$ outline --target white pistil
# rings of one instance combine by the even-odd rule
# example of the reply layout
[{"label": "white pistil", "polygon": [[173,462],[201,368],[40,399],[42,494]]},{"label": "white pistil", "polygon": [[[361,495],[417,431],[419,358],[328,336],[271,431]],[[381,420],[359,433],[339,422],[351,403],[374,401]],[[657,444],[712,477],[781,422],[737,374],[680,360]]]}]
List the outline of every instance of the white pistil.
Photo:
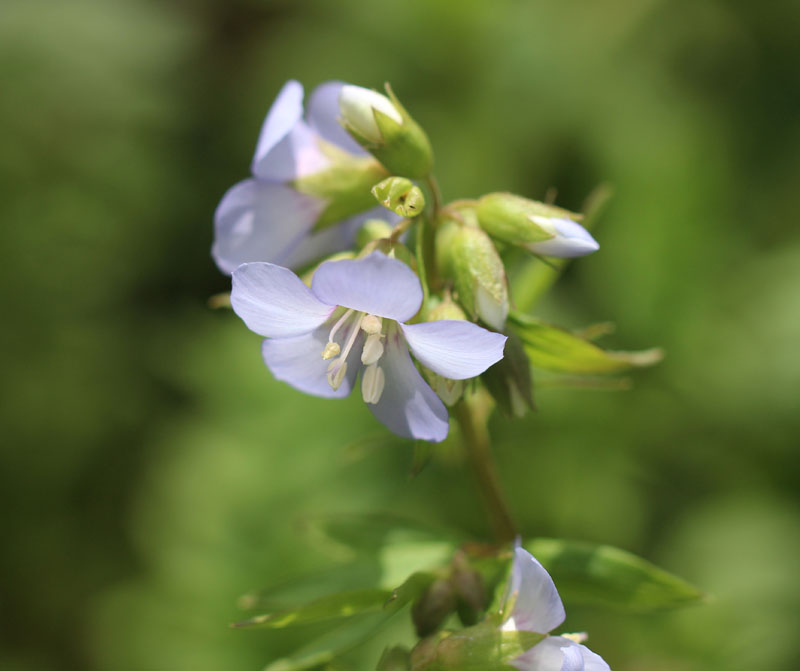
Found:
[{"label": "white pistil", "polygon": [[338,390],[344,379],[347,369],[347,362],[342,357],[335,359],[328,365],[327,380],[334,391]]},{"label": "white pistil", "polygon": [[363,400],[367,403],[373,404],[377,404],[381,397],[385,384],[385,375],[381,367],[374,363],[367,366],[362,376],[361,387]]},{"label": "white pistil", "polygon": [[381,357],[384,351],[384,347],[381,341],[382,337],[380,333],[376,333],[368,336],[364,345],[361,356],[361,360],[364,365],[368,365],[375,364]]},{"label": "white pistil", "polygon": [[353,312],[353,309],[347,309],[345,312],[334,325],[330,331],[328,341],[333,343],[333,339],[336,333],[339,329],[347,320]]}]

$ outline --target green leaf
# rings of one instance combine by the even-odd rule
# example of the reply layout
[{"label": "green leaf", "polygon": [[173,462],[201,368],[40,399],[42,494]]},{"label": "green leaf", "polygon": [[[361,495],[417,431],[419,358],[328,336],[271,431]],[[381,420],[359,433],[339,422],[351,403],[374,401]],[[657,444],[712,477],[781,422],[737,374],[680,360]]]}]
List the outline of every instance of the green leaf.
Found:
[{"label": "green leaf", "polygon": [[532,392],[533,383],[530,368],[530,363],[520,340],[514,333],[509,331],[502,359],[481,374],[481,379],[505,416],[510,418],[524,416],[528,410],[535,409]]},{"label": "green leaf", "polygon": [[645,612],[679,607],[698,603],[706,597],[702,592],[687,582],[626,551],[609,546],[543,538],[533,540],[525,544],[525,548],[538,559],[551,575],[563,599],[568,603],[580,603],[600,605],[630,612]]},{"label": "green leaf", "polygon": [[663,359],[663,351],[657,348],[635,352],[605,351],[593,343],[565,330],[525,315],[513,314],[508,317],[521,341],[533,367],[555,372],[582,375],[600,375],[624,372],[633,368],[653,365]]},{"label": "green leaf", "polygon": [[288,657],[277,660],[266,667],[263,671],[302,671],[329,663],[339,656],[355,648],[372,637],[380,629],[386,624],[393,614],[390,611],[365,615],[348,620],[345,624],[315,639]]},{"label": "green leaf", "polygon": [[417,571],[409,576],[402,584],[393,591],[390,597],[386,602],[385,607],[393,612],[398,610],[407,604],[418,599],[433,582],[438,577],[435,573],[424,571]]},{"label": "green leaf", "polygon": [[384,604],[392,595],[391,591],[379,589],[363,589],[333,594],[321,598],[299,607],[257,616],[234,623],[231,627],[238,628],[254,627],[279,629],[291,626],[304,625],[337,618],[346,618],[382,609]]},{"label": "green leaf", "polygon": [[434,444],[428,441],[418,440],[414,442],[412,461],[410,472],[411,477],[414,478],[419,475],[422,471],[430,462],[433,452],[433,448]]}]

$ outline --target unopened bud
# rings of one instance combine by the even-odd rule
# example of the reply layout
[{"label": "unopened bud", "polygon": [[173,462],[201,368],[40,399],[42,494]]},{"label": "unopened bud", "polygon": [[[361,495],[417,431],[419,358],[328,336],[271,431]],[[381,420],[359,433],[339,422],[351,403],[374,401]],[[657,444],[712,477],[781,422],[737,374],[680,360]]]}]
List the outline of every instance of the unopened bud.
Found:
[{"label": "unopened bud", "polygon": [[340,122],[352,137],[384,165],[388,172],[413,178],[422,178],[430,173],[433,162],[432,150],[428,139],[424,132],[403,107],[387,84],[386,89],[388,97],[371,90],[356,86],[347,85],[342,88],[339,98]]},{"label": "unopened bud", "polygon": [[340,112],[344,121],[354,131],[370,142],[377,144],[381,142],[383,137],[376,119],[376,112],[391,119],[397,124],[403,124],[402,116],[387,97],[373,90],[353,85],[344,85],[340,93],[339,100]]},{"label": "unopened bud", "polygon": [[576,221],[581,217],[564,209],[508,193],[491,193],[481,198],[476,205],[476,213],[481,227],[492,236],[502,241],[521,246],[534,253],[548,256],[565,258],[583,256],[598,250],[600,246],[587,230]]},{"label": "unopened bud", "polygon": [[359,230],[356,236],[356,244],[359,249],[365,247],[370,243],[374,241],[389,238],[392,233],[392,226],[384,220],[378,219],[368,219]]},{"label": "unopened bud", "polygon": [[[441,301],[429,306],[425,321],[455,320],[460,321],[466,321],[467,317],[462,308],[456,303],[452,299],[448,293]],[[433,299],[429,302],[433,304]]]},{"label": "unopened bud", "polygon": [[453,571],[451,579],[458,599],[457,610],[462,623],[466,626],[470,626],[476,624],[482,611],[486,608],[487,593],[480,574],[470,566],[463,552],[457,552],[453,560]]},{"label": "unopened bud", "polygon": [[381,181],[372,188],[371,192],[379,203],[397,215],[408,218],[416,216],[422,212],[425,206],[425,199],[421,189],[408,179],[403,177],[392,176]]},{"label": "unopened bud", "polygon": [[[460,303],[474,319],[477,315],[487,324],[498,331],[503,329],[509,308],[507,283],[504,266],[496,249],[488,235],[478,227],[453,220],[445,221],[439,228],[437,246],[439,267],[441,271],[452,278]],[[462,210],[461,215],[468,218],[471,212]]]},{"label": "unopened bud", "polygon": [[[423,367],[422,371],[434,391],[446,405],[452,407],[459,401],[463,394],[465,387],[465,381],[452,379],[443,377],[427,368]],[[463,310],[452,299],[448,292],[438,303],[434,297],[429,301],[429,308],[425,317],[425,321],[438,321],[443,320],[466,321],[467,317]]]},{"label": "unopened bud", "polygon": [[444,577],[434,580],[412,608],[412,618],[418,635],[422,638],[436,631],[448,615],[456,609],[456,596],[451,582]]}]

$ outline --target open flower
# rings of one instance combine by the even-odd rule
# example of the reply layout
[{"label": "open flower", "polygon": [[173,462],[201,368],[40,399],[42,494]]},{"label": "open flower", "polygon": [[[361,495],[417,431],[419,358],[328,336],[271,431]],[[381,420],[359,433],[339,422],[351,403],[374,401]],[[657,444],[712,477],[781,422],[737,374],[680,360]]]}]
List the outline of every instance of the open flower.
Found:
[{"label": "open flower", "polygon": [[544,639],[509,663],[521,671],[609,671],[609,667],[602,658],[575,640],[586,637],[582,635],[550,636],[550,632],[565,620],[565,611],[557,590],[549,574],[533,556],[521,547],[516,547],[506,604],[512,603],[511,613],[502,626],[503,631],[526,631],[547,635]]},{"label": "open flower", "polygon": [[409,438],[440,441],[446,437],[449,425],[447,408],[419,374],[410,356],[409,348],[422,365],[448,379],[466,379],[478,375],[502,358],[506,337],[465,321],[441,321],[412,324],[403,324],[418,312],[424,295],[417,275],[402,262],[375,251],[364,258],[325,262],[315,271],[310,289],[287,268],[268,263],[245,263],[233,271],[232,308],[251,330],[267,338],[262,345],[263,360],[275,377],[304,392],[322,397],[344,397],[350,393],[361,370],[361,395],[375,416],[394,433]]},{"label": "open flower", "polygon": [[317,87],[311,95],[306,117],[303,108],[303,86],[291,79],[282,88],[263,123],[251,167],[252,177],[237,183],[223,197],[215,213],[215,237],[211,253],[222,272],[230,273],[242,262],[267,261],[295,268],[322,256],[346,249],[352,242],[361,223],[371,217],[385,218],[391,215],[381,208],[375,208],[369,188],[386,176],[385,170],[360,147],[338,123],[338,98],[344,83],[328,82]]}]

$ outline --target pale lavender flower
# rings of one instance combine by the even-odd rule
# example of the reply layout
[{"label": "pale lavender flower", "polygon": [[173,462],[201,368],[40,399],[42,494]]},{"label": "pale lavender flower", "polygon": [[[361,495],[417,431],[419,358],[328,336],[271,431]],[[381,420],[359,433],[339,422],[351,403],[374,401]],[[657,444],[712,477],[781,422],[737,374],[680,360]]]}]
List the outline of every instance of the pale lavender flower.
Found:
[{"label": "pale lavender flower", "polygon": [[502,625],[504,631],[526,631],[547,635],[543,640],[509,663],[520,671],[610,671],[609,667],[602,658],[578,642],[573,638],[586,638],[582,635],[552,636],[548,634],[565,620],[565,611],[560,597],[551,577],[544,568],[530,553],[518,546],[515,550],[514,559],[506,602],[513,600],[512,612]]},{"label": "pale lavender flower", "polygon": [[342,155],[367,157],[366,153],[338,123],[338,97],[344,83],[327,81],[312,92],[305,117],[303,107],[303,86],[291,79],[282,88],[263,123],[251,167],[252,176],[234,185],[223,197],[215,213],[215,237],[211,253],[221,271],[230,274],[241,262],[266,261],[296,268],[324,255],[343,250],[350,246],[358,229],[370,217],[387,218],[386,210],[379,207],[349,218],[318,232],[311,231],[328,204],[325,200],[296,190],[291,182],[327,169],[333,160],[331,151],[321,150],[326,143]]},{"label": "pale lavender flower", "polygon": [[323,397],[339,398],[349,395],[361,370],[361,395],[375,416],[393,432],[407,438],[442,441],[448,433],[448,413],[444,404],[423,379],[409,355],[409,348],[421,365],[450,380],[475,377],[502,358],[506,337],[465,321],[439,321],[414,324],[403,324],[417,313],[424,297],[417,275],[402,262],[375,251],[364,258],[325,262],[315,271],[310,289],[287,268],[268,263],[245,263],[233,271],[232,308],[251,330],[267,338],[262,345],[263,360],[275,377],[304,392]]}]

